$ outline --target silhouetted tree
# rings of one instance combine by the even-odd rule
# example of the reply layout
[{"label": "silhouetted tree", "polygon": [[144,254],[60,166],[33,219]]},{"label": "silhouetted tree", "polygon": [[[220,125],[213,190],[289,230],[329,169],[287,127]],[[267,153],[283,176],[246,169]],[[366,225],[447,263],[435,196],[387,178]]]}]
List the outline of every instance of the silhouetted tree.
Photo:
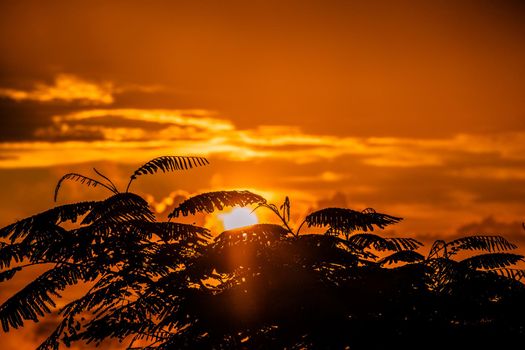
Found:
[{"label": "silhouetted tree", "polygon": [[[142,175],[183,170],[206,165],[209,161],[200,157],[159,157],[148,162],[133,172],[125,192],[120,192],[111,180],[96,170],[99,180],[74,173],[64,175],[57,184],[55,199],[63,181],[68,180],[105,188],[113,194],[104,200],[63,205],[17,222],[0,230],[3,240],[0,247],[0,281],[8,280],[27,266],[44,265],[47,270],[0,306],[0,319],[4,331],[19,327],[27,320],[36,321],[53,310],[62,290],[81,281],[88,283],[89,289],[79,298],[60,308],[61,322],[39,349],[57,349],[59,345],[79,341],[99,343],[110,337],[129,341],[129,349],[229,349],[308,348],[359,349],[396,347],[417,348],[423,344],[427,348],[449,346],[466,340],[480,348],[492,345],[491,340],[515,342],[524,338],[524,286],[519,281],[525,273],[512,267],[524,257],[507,252],[517,247],[499,236],[475,236],[434,243],[427,257],[418,252],[423,244],[412,238],[388,237],[370,232],[399,222],[401,218],[377,212],[370,208],[360,211],[344,208],[325,208],[308,214],[296,230],[290,222],[291,205],[288,196],[280,207],[269,203],[261,196],[247,191],[219,191],[199,194],[182,202],[169,214],[167,222],[157,221],[146,200],[128,191],[133,182]],[[280,224],[263,223],[223,232],[214,238],[206,228],[173,221],[182,216],[213,212],[227,207],[247,205],[269,209],[278,217]],[[304,228],[322,229],[323,233],[304,233]],[[472,256],[461,255],[477,250],[485,253]]]}]

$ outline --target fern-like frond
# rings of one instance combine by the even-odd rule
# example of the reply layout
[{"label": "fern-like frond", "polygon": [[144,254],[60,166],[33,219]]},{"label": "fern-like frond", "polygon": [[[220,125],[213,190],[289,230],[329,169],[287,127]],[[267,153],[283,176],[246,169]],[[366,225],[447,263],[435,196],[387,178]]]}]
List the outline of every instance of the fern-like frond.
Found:
[{"label": "fern-like frond", "polygon": [[431,259],[427,258],[424,263],[432,270],[428,275],[429,281],[429,285],[430,289],[439,292],[448,292],[449,290],[448,286],[455,280],[460,276],[460,264],[453,260],[439,256]]},{"label": "fern-like frond", "polygon": [[504,268],[515,264],[524,260],[522,255],[507,253],[487,253],[474,256],[461,260],[460,263],[462,265],[472,269],[491,269]]},{"label": "fern-like frond", "polygon": [[525,280],[525,270],[521,269],[505,268],[500,268],[496,269],[489,270],[486,272],[497,274],[501,276],[519,281]]},{"label": "fern-like frond", "polygon": [[397,251],[409,250],[413,250],[417,249],[423,245],[423,244],[415,239],[411,238],[396,237],[394,238],[385,238],[385,239],[387,243],[387,249]]},{"label": "fern-like frond", "polygon": [[427,259],[431,259],[435,258],[440,257],[440,253],[443,252],[443,256],[448,257],[447,254],[447,243],[443,240],[436,240],[432,245],[431,250],[430,248],[429,254]]},{"label": "fern-like frond", "polygon": [[77,219],[95,207],[99,202],[89,201],[91,202],[81,202],[73,204],[62,205],[27,218],[16,222],[1,229],[0,230],[0,238],[9,238],[12,242],[18,238],[23,238],[28,233],[42,225],[49,224],[56,225],[67,221],[76,222]]},{"label": "fern-like frond", "polygon": [[68,173],[61,178],[58,182],[55,188],[54,197],[54,201],[56,201],[63,181],[68,180],[75,181],[73,182],[78,182],[87,186],[95,187],[100,186],[105,188],[114,193],[116,193],[115,189],[114,189],[107,185],[99,181],[89,177],[76,173]]},{"label": "fern-like frond", "polygon": [[414,250],[422,246],[422,243],[412,238],[384,238],[374,234],[366,233],[361,233],[359,234],[355,234],[348,237],[347,242],[348,242],[358,249],[363,250],[367,248],[373,248],[379,251],[389,250],[393,251]]},{"label": "fern-like frond", "polygon": [[[387,245],[385,238],[379,236],[374,234],[366,233],[361,233],[359,234],[355,234],[348,237],[347,242],[357,249],[362,250],[373,246],[378,247],[383,247]],[[384,249],[378,249],[383,251]]]},{"label": "fern-like frond", "polygon": [[503,237],[499,236],[483,235],[478,235],[474,236],[469,236],[456,239],[447,243],[447,247],[451,253],[453,253],[462,250],[481,250],[490,252],[505,251],[516,249],[517,247],[516,245],[510,242]]},{"label": "fern-like frond", "polygon": [[248,191],[218,191],[214,192],[208,192],[197,195],[188,199],[183,202],[169,214],[168,218],[179,217],[180,213],[184,216],[193,215],[198,212],[212,213],[216,209],[221,210],[225,207],[241,206],[245,206],[253,204],[257,204],[266,203],[266,200],[261,196]]},{"label": "fern-like frond", "polygon": [[308,215],[305,220],[308,226],[309,227],[314,226],[318,227],[329,226],[332,230],[343,233],[359,230],[367,231],[369,230],[374,231],[374,225],[382,229],[386,226],[398,222],[403,219],[385,214],[370,211],[360,212],[351,209],[343,208],[325,208]]},{"label": "fern-like frond", "polygon": [[138,176],[157,173],[158,171],[167,172],[171,172],[179,170],[187,170],[196,167],[204,166],[209,164],[209,161],[205,157],[182,156],[160,156],[149,161],[134,171],[134,173],[130,176],[130,180],[127,187],[126,192],[128,191],[131,184]]},{"label": "fern-like frond", "polygon": [[138,220],[134,220],[132,221],[127,221],[119,224],[115,229],[120,232],[136,233],[145,238],[151,239],[152,235],[156,235],[165,241],[180,240],[184,240],[198,236],[201,236],[208,239],[212,237],[210,231],[203,227],[189,224],[170,222],[153,222]]},{"label": "fern-like frond", "polygon": [[1,243],[0,241],[0,269],[10,266],[12,261],[16,262],[20,262],[26,257],[30,255],[31,247],[25,244],[15,243],[9,244]]},{"label": "fern-like frond", "polygon": [[148,203],[141,197],[132,193],[118,193],[96,204],[89,214],[86,215],[81,224],[88,225],[94,223],[96,220],[98,223],[111,222],[120,222],[134,220],[154,221],[155,219],[154,215],[150,209]]},{"label": "fern-like frond", "polygon": [[8,280],[14,277],[15,274],[23,268],[20,267],[16,267],[0,272],[0,282],[3,282]]},{"label": "fern-like frond", "polygon": [[378,264],[383,265],[388,265],[400,262],[411,263],[420,262],[424,260],[424,256],[412,250],[401,250],[403,251],[398,251],[383,258],[378,261]]},{"label": "fern-like frond", "polygon": [[229,230],[223,232],[215,238],[214,246],[218,247],[233,246],[241,242],[258,242],[264,245],[266,245],[282,238],[288,234],[288,230],[279,225],[273,224],[256,224],[250,226]]},{"label": "fern-like frond", "polygon": [[11,297],[0,306],[0,320],[3,329],[6,333],[11,328],[17,328],[23,325],[24,320],[31,320],[36,321],[46,313],[51,312],[51,308],[56,306],[52,296],[59,296],[58,292],[63,290],[66,286],[75,284],[80,280],[84,280],[87,276],[87,272],[83,267],[74,265],[62,265],[45,272],[17,293]]}]

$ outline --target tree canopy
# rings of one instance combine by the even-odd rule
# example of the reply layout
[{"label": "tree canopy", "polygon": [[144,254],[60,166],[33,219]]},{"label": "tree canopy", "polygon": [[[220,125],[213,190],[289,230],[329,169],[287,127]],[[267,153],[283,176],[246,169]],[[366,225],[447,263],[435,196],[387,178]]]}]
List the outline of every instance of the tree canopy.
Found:
[{"label": "tree canopy", "polygon": [[[158,221],[148,204],[142,197],[129,191],[131,183],[141,175],[184,170],[209,164],[205,157],[164,157],[153,159],[132,173],[126,191],[120,192],[110,179],[97,171],[98,179],[78,174],[66,174],[57,184],[55,199],[64,180],[76,181],[85,185],[105,187],[111,194],[103,200],[60,205],[0,229],[0,283],[13,278],[18,271],[36,264],[48,269],[0,305],[0,321],[4,332],[23,326],[26,321],[37,321],[55,309],[61,292],[69,286],[85,281],[90,286],[83,295],[60,309],[60,323],[38,349],[54,349],[77,342],[99,343],[112,337],[125,341],[130,349],[341,349],[450,347],[463,341],[481,348],[494,344],[509,344],[525,338],[525,288],[521,281],[525,278],[525,271],[515,268],[524,257],[511,252],[517,246],[500,236],[475,235],[448,241],[436,241],[425,255],[423,244],[413,238],[386,237],[379,231],[403,219],[367,208],[361,211],[348,208],[324,208],[307,215],[297,229],[291,228],[289,198],[279,207],[250,191],[221,191],[198,194],[183,201],[169,214],[169,221]],[[178,217],[211,212],[228,207],[251,205],[256,210],[271,210],[280,223],[261,223],[216,234],[203,227],[177,222]],[[323,234],[304,232],[307,227],[322,228]]]}]

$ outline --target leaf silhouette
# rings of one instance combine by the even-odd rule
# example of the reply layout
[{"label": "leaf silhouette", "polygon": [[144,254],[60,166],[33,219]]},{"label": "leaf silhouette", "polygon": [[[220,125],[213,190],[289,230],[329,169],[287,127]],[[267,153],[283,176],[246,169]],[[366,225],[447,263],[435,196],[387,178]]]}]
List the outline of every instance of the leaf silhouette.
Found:
[{"label": "leaf silhouette", "polygon": [[148,203],[141,197],[132,193],[119,193],[110,197],[103,201],[96,203],[93,208],[85,217],[82,222],[83,225],[88,225],[97,222],[101,224],[120,222],[132,220],[137,220],[154,221],[155,219],[154,215],[150,209]]},{"label": "leaf silhouette", "polygon": [[360,212],[351,209],[343,208],[325,208],[308,215],[305,220],[308,226],[308,227],[315,226],[319,227],[328,226],[334,231],[343,233],[358,230],[368,231],[369,230],[374,231],[374,225],[382,229],[386,226],[398,222],[403,219],[389,215],[373,212],[372,211]]},{"label": "leaf silhouette", "polygon": [[284,237],[288,234],[288,231],[280,225],[270,224],[255,224],[253,225],[239,228],[222,232],[222,233],[215,238],[214,246],[219,247],[230,246],[235,245],[240,242],[259,242],[264,245],[269,244]]},{"label": "leaf silhouette", "polygon": [[125,232],[128,231],[134,232],[143,235],[146,239],[151,239],[152,235],[155,234],[165,241],[178,240],[191,238],[197,236],[201,236],[208,239],[212,237],[210,231],[203,227],[189,224],[170,222],[151,222],[140,220],[135,220],[121,224],[118,229]]},{"label": "leaf silhouette", "polygon": [[393,251],[412,250],[419,248],[423,244],[418,241],[412,238],[384,238],[374,234],[366,233],[360,233],[348,237],[347,241],[351,244],[358,249],[362,250],[371,247],[375,249],[380,251],[389,250]]},{"label": "leaf silhouette", "polygon": [[87,202],[81,202],[73,204],[62,205],[16,222],[1,229],[0,230],[0,238],[9,238],[13,241],[19,238],[23,238],[28,233],[44,224],[51,224],[55,225],[63,222],[70,221],[74,223],[81,216],[85,214],[96,206],[98,202],[91,201]]},{"label": "leaf silhouette", "polygon": [[30,255],[30,249],[27,244],[22,244],[18,243],[12,244],[7,244],[0,242],[0,268],[10,267],[12,261],[16,262],[20,262],[26,257]]},{"label": "leaf silhouette", "polygon": [[59,296],[58,292],[63,290],[66,286],[74,284],[87,277],[87,271],[80,266],[72,265],[61,265],[42,274],[26,286],[20,291],[8,299],[0,308],[0,320],[3,330],[7,332],[10,327],[15,328],[22,326],[24,320],[31,320],[36,321],[46,313],[49,313],[55,305],[51,295]]},{"label": "leaf silhouette", "polygon": [[388,265],[400,262],[404,262],[409,263],[419,262],[424,260],[424,256],[421,254],[411,250],[404,250],[402,251],[398,251],[391,254],[379,260],[377,264],[384,265]]},{"label": "leaf silhouette", "polygon": [[171,172],[181,170],[187,170],[196,167],[204,166],[209,164],[209,161],[205,157],[185,156],[163,156],[152,159],[134,171],[134,173],[130,176],[130,180],[126,189],[127,193],[131,184],[138,176],[157,173],[158,171],[167,172]]},{"label": "leaf silhouette", "polygon": [[210,192],[199,194],[184,201],[169,214],[168,218],[179,217],[180,213],[184,216],[193,215],[198,212],[212,213],[216,209],[221,210],[225,207],[240,206],[246,206],[252,204],[257,204],[266,203],[266,200],[261,196],[248,191],[217,191],[215,192]]},{"label": "leaf silhouette", "polygon": [[8,280],[14,277],[15,274],[23,268],[20,267],[16,267],[0,272],[0,282],[3,282]]},{"label": "leaf silhouette", "polygon": [[521,269],[505,268],[499,268],[495,269],[489,270],[486,272],[494,273],[507,278],[517,280],[515,281],[520,281],[525,279],[525,270]]},{"label": "leaf silhouette", "polygon": [[447,247],[452,252],[456,252],[460,250],[482,250],[490,252],[504,251],[516,249],[517,247],[515,244],[511,243],[503,237],[499,236],[481,235],[474,236],[469,236],[456,239],[447,243]]},{"label": "leaf silhouette", "polygon": [[524,260],[522,255],[507,253],[487,253],[473,256],[462,260],[459,263],[463,266],[473,269],[491,269],[504,268],[515,264]]},{"label": "leaf silhouette", "polygon": [[116,190],[109,186],[99,181],[89,177],[76,173],[69,173],[60,178],[55,188],[54,195],[54,201],[57,201],[58,194],[62,184],[64,180],[69,180],[73,181],[78,182],[87,186],[95,187],[100,186],[105,188],[114,193],[116,193]]}]

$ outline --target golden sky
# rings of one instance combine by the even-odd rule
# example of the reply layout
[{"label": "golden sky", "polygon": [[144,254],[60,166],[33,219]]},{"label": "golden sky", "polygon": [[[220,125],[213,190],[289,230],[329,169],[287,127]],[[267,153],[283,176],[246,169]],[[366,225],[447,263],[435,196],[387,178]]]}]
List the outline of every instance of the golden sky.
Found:
[{"label": "golden sky", "polygon": [[[141,179],[133,189],[146,196],[162,216],[176,200],[200,191],[224,189],[250,189],[277,203],[290,194],[296,219],[317,207],[345,206],[358,210],[368,207],[406,219],[388,233],[411,236],[424,240],[478,233],[502,234],[525,246],[521,224],[525,219],[525,5],[518,1],[131,1],[0,1],[0,180],[3,185],[0,204],[1,226],[54,205],[51,195],[57,180],[66,172],[81,171],[88,175],[94,165],[124,187],[130,171],[151,158],[162,155],[200,155],[208,157],[212,165],[183,173]],[[59,203],[106,196],[104,192],[67,183]]]}]

